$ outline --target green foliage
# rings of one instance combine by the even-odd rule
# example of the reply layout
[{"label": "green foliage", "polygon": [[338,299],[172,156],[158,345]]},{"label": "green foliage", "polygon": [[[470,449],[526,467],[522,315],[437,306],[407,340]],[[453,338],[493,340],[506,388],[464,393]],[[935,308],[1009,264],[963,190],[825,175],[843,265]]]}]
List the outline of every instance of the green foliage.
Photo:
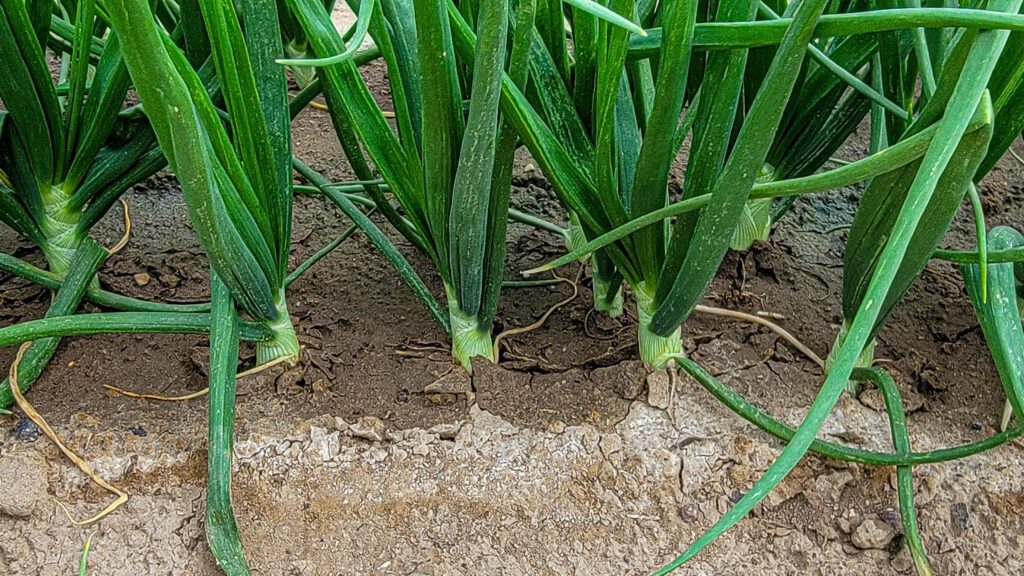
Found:
[{"label": "green foliage", "polygon": [[[6,64],[0,79],[0,102],[6,110],[0,114],[0,221],[43,250],[50,273],[57,279],[74,278],[85,282],[89,295],[100,291],[94,272],[82,278],[74,269],[78,250],[89,240],[90,230],[129,186],[142,181],[166,165],[149,128],[142,120],[120,117],[129,82],[118,37],[111,34],[99,47],[93,32],[99,21],[94,0],[77,2],[72,22],[51,15],[49,3],[6,0],[0,3],[0,59]],[[27,391],[51,358],[60,340],[55,338],[32,347],[25,355],[20,386]],[[47,59],[47,42],[52,28],[65,29],[68,41],[64,46],[67,63],[55,83]],[[6,378],[0,385],[0,407],[11,404],[10,383]],[[58,315],[71,314],[78,308],[78,299],[50,311]]]},{"label": "green foliage", "polygon": [[[500,83],[506,67],[507,40],[510,16],[506,2],[482,3],[472,16],[481,34],[474,51],[483,56],[473,65],[455,60],[447,9],[444,1],[415,2],[384,0],[373,10],[369,30],[388,67],[398,129],[394,134],[351,61],[327,56],[349,52],[321,5],[307,0],[292,0],[290,4],[316,53],[326,57],[316,63],[339,138],[353,164],[364,167],[360,177],[369,176],[359,145],[364,149],[398,201],[405,215],[392,209],[382,212],[396,228],[431,258],[445,286],[454,356],[469,370],[471,358],[479,355],[494,361],[490,335],[503,274],[505,224],[507,220],[514,135],[499,116]],[[521,2],[511,50],[516,61],[509,64],[510,71],[526,57],[525,45],[533,20],[532,2]],[[383,23],[383,14],[411,14],[416,25],[393,35]],[[391,206],[379,191],[371,191],[377,206]],[[469,91],[468,117],[463,115],[463,83]],[[428,307],[436,307],[431,296],[421,293]]]},{"label": "green foliage", "polygon": [[241,4],[251,23],[243,35],[234,4],[226,0],[201,0],[200,5],[211,42],[211,53],[226,106],[230,136],[201,80],[181,51],[158,25],[147,3],[139,0],[114,0],[108,4],[113,29],[119,34],[126,49],[125,60],[144,108],[170,165],[182,185],[191,220],[215,270],[238,303],[252,318],[271,327],[276,337],[257,352],[264,362],[282,356],[297,357],[298,345],[289,319],[283,287],[287,273],[291,220],[291,164],[289,118],[283,68],[275,64],[281,48],[274,3],[268,0],[255,0]]},{"label": "green foliage", "polygon": [[[592,265],[596,309],[621,315],[625,282],[636,300],[638,353],[651,369],[682,369],[734,412],[787,444],[749,493],[658,575],[678,569],[750,512],[810,451],[857,464],[897,467],[897,492],[906,540],[919,575],[931,573],[914,506],[912,466],[960,459],[1024,435],[1024,329],[1021,322],[1024,236],[1007,226],[986,231],[984,178],[1024,128],[1024,20],[1020,0],[997,0],[970,8],[904,8],[893,0],[707,1],[661,0],[349,0],[358,22],[342,34],[331,21],[332,0],[189,0],[151,3],[146,0],[0,0],[0,221],[42,250],[48,270],[0,253],[0,270],[57,291],[45,318],[0,328],[0,347],[36,340],[19,369],[26,388],[42,372],[62,337],[120,332],[209,334],[211,346],[207,534],[213,555],[227,574],[250,574],[232,508],[230,477],[239,341],[256,341],[257,362],[297,361],[300,347],[288,313],[286,287],[359,229],[451,337],[453,357],[470,371],[474,356],[496,361],[492,337],[505,273],[508,221],[517,220],[565,237],[569,253],[531,273],[586,259]],[[704,297],[727,252],[765,239],[797,197],[864,184],[844,254],[843,318],[819,393],[800,426],[792,428],[746,400],[682,353],[682,325]],[[974,443],[926,452],[913,452],[898,388],[885,371],[871,367],[875,335],[933,258],[957,263],[998,372],[1015,426]],[[132,299],[100,289],[95,273],[109,255],[89,233],[125,190],[167,165],[180,181],[193,227],[210,260],[212,302],[186,306]],[[862,450],[816,437],[849,382],[874,384],[885,397],[894,451]],[[322,91],[340,144],[359,182],[333,184],[292,155],[290,121]],[[336,206],[353,225],[305,262],[290,270],[293,171]],[[526,147],[563,204],[568,230],[509,207],[514,160],[519,145]],[[962,251],[938,248],[955,215],[967,203],[976,221],[977,249]],[[433,291],[376,221],[374,214],[428,258],[441,284]],[[392,114],[385,113],[358,66],[379,57],[386,68]],[[823,171],[828,161],[862,125],[870,138],[867,156]],[[127,312],[76,314],[83,299]],[[290,67],[302,91],[290,99],[285,68]],[[0,385],[0,414],[11,399],[7,383]],[[49,66],[54,55],[62,62],[55,78]],[[142,103],[125,106],[130,89]]]}]

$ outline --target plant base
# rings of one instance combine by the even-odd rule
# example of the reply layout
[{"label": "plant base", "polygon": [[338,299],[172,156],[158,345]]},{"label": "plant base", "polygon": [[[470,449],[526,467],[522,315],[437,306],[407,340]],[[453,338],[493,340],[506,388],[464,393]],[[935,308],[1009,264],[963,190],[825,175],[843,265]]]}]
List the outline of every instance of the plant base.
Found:
[{"label": "plant base", "polygon": [[741,252],[749,250],[755,242],[765,242],[770,235],[772,223],[771,212],[774,200],[769,198],[750,200],[744,207],[741,217],[730,243],[730,250]]},{"label": "plant base", "polygon": [[472,374],[472,358],[477,357],[482,357],[493,363],[495,359],[493,344],[490,327],[481,327],[477,316],[469,316],[462,313],[456,301],[449,297],[449,314],[452,333],[452,353],[454,358],[465,368],[468,373]]},{"label": "plant base", "polygon": [[[59,186],[54,186],[43,198],[45,211],[40,227],[45,235],[46,240],[42,248],[47,261],[48,270],[62,279],[66,276],[76,258],[83,239],[79,235],[77,227],[81,214],[70,210],[68,206],[69,201]],[[94,276],[89,285],[90,290],[99,288],[98,278]]]},{"label": "plant base", "polygon": [[279,318],[267,324],[269,329],[273,332],[274,336],[271,340],[258,342],[256,346],[256,353],[257,365],[262,365],[272,362],[281,358],[285,358],[284,362],[292,366],[298,361],[300,354],[300,347],[295,330],[289,315],[286,302],[282,294],[277,305],[279,312]]},{"label": "plant base", "polygon": [[593,280],[594,308],[598,311],[614,318],[622,315],[624,303],[622,287],[621,282],[613,286],[606,281],[602,276],[595,274]]},{"label": "plant base", "polygon": [[[316,74],[316,68],[312,67],[298,66],[289,66],[290,69],[299,88],[304,89],[315,80]],[[308,48],[306,45],[298,45],[293,42],[285,43],[284,50],[285,56],[289,59],[309,59]]]},{"label": "plant base", "polygon": [[650,330],[650,324],[652,313],[653,298],[642,290],[635,290],[637,302],[638,326],[638,343],[640,355],[643,362],[652,369],[663,369],[676,358],[684,355],[681,337],[681,329],[677,329],[668,336],[661,336]]}]

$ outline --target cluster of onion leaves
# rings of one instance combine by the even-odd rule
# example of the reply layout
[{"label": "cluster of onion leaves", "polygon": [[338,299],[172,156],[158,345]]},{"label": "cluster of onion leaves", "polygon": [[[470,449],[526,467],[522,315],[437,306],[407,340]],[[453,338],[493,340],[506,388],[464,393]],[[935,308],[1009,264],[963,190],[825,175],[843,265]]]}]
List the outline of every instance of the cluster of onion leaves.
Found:
[{"label": "cluster of onion leaves", "polygon": [[[573,17],[578,68],[591,67],[578,77],[593,84],[575,92],[585,102],[572,108],[559,102],[558,85],[550,81],[540,102],[540,119],[523,138],[567,207],[578,217],[586,237],[595,238],[668,205],[668,174],[684,138],[693,126],[683,199],[711,194],[708,209],[681,216],[672,227],[662,219],[600,248],[630,285],[637,300],[640,355],[652,368],[664,367],[680,350],[679,326],[696,305],[743,218],[747,198],[768,157],[789,98],[801,74],[803,58],[820,11],[800,10],[772,53],[764,58],[766,72],[747,103],[743,95],[749,48],[720,49],[703,54],[690,48],[697,45],[698,11],[718,24],[752,20],[758,5],[750,2],[720,2],[710,15],[711,7],[673,2],[654,4],[621,2],[611,6],[638,22],[654,21],[660,24],[656,53],[646,46],[631,59],[629,34],[599,24],[591,31],[584,18]],[[689,109],[680,122],[690,76],[697,79]],[[584,123],[591,125],[591,138],[570,138]],[[522,111],[533,105],[521,100],[512,104]],[[699,73],[690,75],[691,60],[699,63]],[[584,122],[579,110],[590,111]]]},{"label": "cluster of onion leaves", "polygon": [[[600,32],[608,27],[591,13],[578,7],[563,7],[560,2],[543,1],[539,4],[530,53],[529,69],[533,79],[525,93],[532,104],[578,162],[592,172],[596,162],[594,142],[598,142],[596,93],[599,56],[609,39]],[[650,105],[654,93],[653,74],[646,62],[624,66],[622,94],[612,93],[617,105],[615,115],[623,119],[622,130],[630,130],[620,138],[630,145],[620,147],[621,155],[612,161],[611,172],[619,171],[623,196],[630,196],[641,131],[647,127],[637,123],[637,113],[631,113],[625,108]],[[594,310],[616,317],[622,315],[624,302],[622,288],[623,279],[605,249],[580,260],[591,265]],[[567,204],[568,226],[563,236],[566,246],[570,251],[586,242],[587,234],[579,215]],[[641,25],[646,21],[653,21],[654,2],[641,2],[636,5],[634,15],[625,15],[626,30],[642,36],[646,34]],[[646,98],[640,94],[640,86],[647,89]],[[602,124],[602,130],[607,131],[609,126]]]},{"label": "cluster of onion leaves", "polygon": [[[129,187],[148,178],[167,164],[146,119],[123,104],[130,84],[119,37],[107,28],[102,7],[92,0],[56,4],[42,1],[4,0],[0,5],[0,52],[5,67],[0,79],[0,97],[4,110],[0,112],[0,220],[42,251],[48,268],[44,271],[14,256],[0,253],[0,270],[33,280],[55,290],[71,274],[77,254],[93,228]],[[94,275],[81,278],[87,285],[82,297],[112,308],[139,311],[195,311],[203,309],[140,301],[102,290]],[[29,389],[57,349],[59,337],[36,343],[22,359],[19,382],[23,391]],[[74,313],[81,301],[63,300],[52,304],[47,316],[60,316]],[[13,401],[9,381],[0,384],[0,409]],[[59,73],[52,77],[47,58],[48,52],[60,57]]]},{"label": "cluster of onion leaves", "polygon": [[[1003,40],[1008,48],[989,54],[983,63],[987,72],[979,80],[988,90],[975,114],[990,116],[992,121],[979,130],[969,131],[946,166],[926,209],[893,285],[883,302],[875,330],[881,325],[924,269],[965,198],[969,201],[975,220],[981,267],[980,276],[982,295],[986,294],[989,254],[979,184],[1024,128],[1024,63],[1016,53],[1024,44],[1024,33],[1016,31]],[[890,111],[876,110],[872,127],[872,149],[882,149],[935,123],[946,113],[960,77],[982,58],[972,55],[978,40],[976,31],[966,30],[954,35],[937,35],[923,38],[916,42],[905,42],[902,64],[898,58],[892,65],[906,68],[916,61],[923,70],[920,112],[914,117],[894,120]],[[842,343],[852,318],[863,300],[870,274],[876,265],[881,248],[891,236],[896,216],[895,208],[904,203],[911,183],[921,167],[919,163],[913,163],[873,180],[865,191],[850,230],[844,261],[843,307],[844,323],[833,350]],[[886,91],[886,78],[894,75],[886,70],[886,59],[879,58],[879,87]],[[873,358],[873,336],[861,355],[860,365],[869,365]],[[914,109],[914,100],[905,96],[907,111]],[[892,124],[901,131],[898,137],[891,136]],[[1020,8],[999,8],[1015,14]],[[947,54],[943,59],[934,58],[933,53]]]},{"label": "cluster of onion leaves", "polygon": [[[622,195],[599,194],[595,176],[588,171],[586,131],[572,128],[584,124],[559,78],[543,72],[544,58],[532,58],[531,69],[538,87],[546,77],[545,89],[524,93],[506,82],[503,105],[514,109],[507,114],[565,204],[580,220],[590,238],[612,233],[616,242],[591,242],[572,252],[572,257],[583,257],[600,249],[617,258],[615,265],[628,279],[652,324],[641,322],[640,333],[653,336],[642,341],[659,343],[671,337],[704,291],[740,223],[747,198],[744,187],[753,188],[776,139],[772,138],[790,94],[786,81],[798,81],[803,52],[794,48],[776,51],[773,67],[783,82],[765,80],[744,114],[743,127],[734,127],[747,49],[781,42],[788,35],[795,38],[792,17],[734,25],[726,22],[697,23],[692,33],[693,48],[711,52],[707,59],[732,75],[707,82],[710,98],[695,98],[677,127],[675,143],[680,141],[691,125],[695,126],[684,198],[699,197],[717,189],[717,197],[708,210],[679,220],[669,234],[656,231],[662,219],[645,220],[642,210],[624,215]],[[806,31],[823,37],[906,28],[914,25],[937,26],[961,25],[975,27],[992,25],[1000,20],[981,10],[895,10],[891,16],[866,13],[861,26],[849,13],[826,16]],[[628,60],[647,58],[663,62],[662,28],[655,28],[645,37],[634,35],[629,41]],[[620,227],[631,227],[624,219],[644,220],[649,230],[632,239],[614,232]],[[654,234],[654,260],[629,257],[630,252]],[[468,53],[473,43],[469,26],[456,25],[456,47]],[[643,343],[641,353],[651,365],[660,365],[654,345],[645,353]],[[670,236],[673,241],[662,252],[656,248],[658,236]],[[658,194],[661,204],[652,204],[651,210],[664,209],[668,196],[663,189]],[[733,168],[721,158],[731,145]],[[1020,27],[1020,21],[1000,21],[1004,28]],[[646,266],[646,277],[641,278],[635,270]],[[774,178],[767,185],[783,184],[786,180]],[[628,148],[616,140],[615,151]],[[705,62],[704,76],[714,73]],[[696,235],[701,239],[691,247],[690,239]],[[744,19],[723,13],[723,18]],[[619,169],[616,178],[630,171]],[[558,266],[567,262],[569,257],[558,260]],[[573,18],[578,28],[583,19]],[[663,44],[678,47],[679,41]],[[836,146],[837,137],[827,145]],[[875,100],[882,97],[873,90]]]},{"label": "cluster of onion leaves", "polygon": [[[296,16],[317,58],[284,63],[316,67],[338,138],[359,179],[374,179],[363,150],[397,202],[398,210],[390,205],[383,186],[366,185],[366,192],[394,228],[431,259],[444,286],[447,314],[416,273],[405,265],[399,271],[452,339],[452,354],[469,371],[475,356],[495,361],[492,332],[505,266],[505,242],[516,133],[498,110],[503,76],[525,89],[528,59],[536,15],[535,2],[519,2],[513,11],[509,2],[461,2],[458,6],[439,0],[416,2],[408,0],[366,0],[350,3],[360,18],[349,44],[330,24],[330,16],[320,3],[309,0],[290,0],[289,7]],[[387,66],[397,131],[392,130],[351,58],[363,31],[368,31]],[[477,59],[456,58],[448,14],[450,9],[473,24],[479,36],[471,48]],[[574,1],[596,17],[629,23],[590,0]],[[299,168],[302,175],[315,179],[313,172]]]},{"label": "cluster of onion leaves", "polygon": [[[854,133],[869,111],[872,102],[893,110],[902,110],[868,85],[864,78],[870,74],[869,60],[877,50],[877,40],[869,34],[813,39],[808,48],[808,55],[793,89],[779,128],[757,182],[783,181],[816,173]],[[767,240],[773,226],[791,207],[798,197],[792,196],[782,200],[758,199],[747,201],[730,244],[731,249],[741,251],[749,249],[755,242]],[[775,53],[771,46],[750,50],[743,79],[743,101],[750,101],[757,92]],[[796,7],[784,2],[759,2],[758,14],[766,20],[775,20],[788,15]],[[864,8],[857,2],[831,3],[823,16],[857,11]],[[741,111],[738,122],[742,122],[744,115]]]},{"label": "cluster of onion leaves", "polygon": [[[645,229],[656,229],[667,217],[678,216],[661,281],[669,286],[661,308],[652,315],[652,330],[663,329],[669,319],[685,318],[705,289],[737,224],[744,203],[752,198],[793,196],[871,180],[867,190],[860,212],[888,222],[865,233],[851,231],[851,253],[864,255],[858,271],[847,270],[845,275],[858,285],[858,298],[846,297],[848,322],[832,354],[826,380],[805,421],[787,439],[791,441],[777,462],[741,501],[686,552],[658,573],[667,573],[679,567],[742,518],[793,468],[815,441],[816,434],[856,368],[865,363],[862,353],[885,317],[932,255],[949,259],[975,258],[985,260],[984,253],[970,254],[936,251],[937,242],[949,225],[945,203],[960,205],[988,151],[993,134],[1005,130],[1015,138],[1021,127],[1012,123],[1001,126],[987,88],[1011,30],[1018,30],[1018,1],[989,7],[987,15],[975,10],[887,10],[874,13],[821,16],[825,2],[796,4],[772,61],[735,136],[730,104],[740,98],[742,84],[724,73],[717,77],[710,59],[701,75],[717,80],[703,84],[697,106],[690,160],[698,158],[710,127],[724,128],[716,143],[704,144],[711,163],[688,163],[687,186],[694,170],[708,172],[724,161],[722,169],[705,177],[707,184],[685,194],[683,201],[664,205],[617,227],[607,228],[579,249],[543,268],[562,265],[598,250],[638,238]],[[790,95],[785,85],[801,67],[808,36],[876,31],[918,36],[916,28],[963,25],[962,29],[932,35],[950,46],[940,66],[927,57],[935,84],[915,116],[910,105],[900,115],[888,110],[904,100],[888,94],[883,81],[857,92],[872,101],[873,133],[900,135],[892,143],[874,136],[872,156],[828,172],[789,179],[756,181],[772,143],[779,115],[757,103],[773,101],[776,109],[784,109]],[[507,105],[520,112],[525,141],[553,181],[572,171],[567,156],[525,98],[510,91]],[[775,20],[734,26],[730,29],[695,26],[694,46],[711,46],[742,61],[742,49],[759,46],[772,38],[742,38],[743,30],[768,30]],[[654,47],[672,43],[661,38],[667,29],[632,44],[639,54],[654,55]],[[1016,430],[993,441],[948,454],[957,458],[998,444],[1020,433]],[[722,20],[750,20],[754,7],[723,14],[729,3],[717,6]],[[873,81],[884,75],[881,47],[871,56]],[[922,42],[901,43],[904,63],[931,38],[927,34]],[[988,253],[989,260],[1020,258],[1019,248]],[[1011,96],[1001,98],[1007,116],[1015,119]],[[1002,91],[1012,95],[1018,85],[1004,81]],[[991,29],[977,26],[982,20],[1002,22]],[[674,259],[679,274],[665,276]],[[854,240],[873,243],[872,250],[862,249]],[[695,367],[680,356],[674,361]],[[702,117],[702,102],[711,101]],[[879,128],[893,118],[893,127]],[[577,173],[576,185],[587,176]],[[715,106],[727,109],[713,114]]]},{"label": "cluster of onion leaves", "polygon": [[[677,121],[682,112],[695,18],[695,6],[669,2],[664,10],[672,36],[664,43],[656,70],[646,61],[639,65],[626,65],[630,37],[637,29],[604,20],[576,6],[571,6],[575,67],[571,79],[565,69],[567,56],[560,3],[555,4],[554,16],[545,11],[534,37],[530,60],[531,88],[527,93],[507,82],[503,105],[508,106],[522,138],[587,238],[664,205],[667,198],[667,183],[672,161],[679,147]],[[613,245],[595,256],[595,291],[598,307],[614,312],[622,277],[632,286],[639,302],[641,355],[652,366],[661,366],[682,347],[676,330],[659,336],[649,330],[649,315],[659,263],[664,253],[665,230],[657,226],[643,233],[643,237]],[[617,2],[608,7],[630,21],[642,21],[652,11],[652,3]],[[473,31],[459,12],[451,10],[458,49],[468,55]],[[567,79],[573,82],[572,93],[567,86]],[[533,126],[522,126],[524,120]]]},{"label": "cluster of onion leaves", "polygon": [[275,63],[282,55],[282,43],[275,1],[253,0],[236,5],[228,0],[201,0],[199,4],[226,110],[226,125],[187,57],[155,19],[146,0],[116,0],[108,3],[111,23],[125,47],[125,59],[136,90],[171,167],[182,186],[191,221],[211,263],[214,313],[211,329],[210,424],[207,531],[211,549],[223,569],[230,574],[248,573],[230,503],[230,464],[234,398],[234,381],[238,358],[239,330],[237,308],[265,329],[271,337],[257,344],[257,363],[297,360],[300,350],[285,298],[290,246],[292,201],[290,114],[284,68]]},{"label": "cluster of onion leaves", "polygon": [[[809,447],[858,364],[863,361],[863,351],[892,306],[931,256],[935,246],[929,238],[943,233],[950,223],[933,207],[946,201],[945,196],[960,194],[958,203],[969,186],[991,136],[993,112],[986,88],[1008,36],[1008,31],[963,31],[956,46],[952,50],[927,104],[907,130],[912,136],[915,126],[937,125],[935,136],[921,160],[875,178],[866,193],[858,212],[868,214],[865,204],[895,194],[903,197],[890,208],[892,218],[885,210],[871,211],[875,219],[891,218],[892,225],[860,237],[868,244],[883,236],[872,253],[854,244],[855,233],[861,226],[856,220],[851,231],[844,274],[858,285],[858,296],[850,307],[853,311],[832,357],[826,379],[807,415],[778,459],[740,502],[684,553],[660,571],[665,573],[683,564],[744,516],[793,468]],[[1016,14],[1021,2],[1001,2],[997,10]],[[921,573],[930,573],[925,559],[914,562]],[[971,132],[967,128],[980,120],[984,127]],[[851,250],[855,257],[870,261],[870,266],[850,259]]]},{"label": "cluster of onion leaves", "polygon": [[[282,48],[272,2],[245,3],[249,25],[243,35],[236,9],[231,2],[203,2],[199,13],[207,39],[205,53],[187,42],[181,12],[151,11],[145,2],[110,2],[101,7],[85,0],[76,3],[78,26],[55,14],[47,19],[17,1],[0,4],[7,32],[5,48],[25,51],[0,86],[5,110],[0,116],[4,146],[3,180],[4,222],[41,247],[51,269],[43,270],[7,254],[0,255],[0,269],[57,291],[45,318],[0,328],[0,347],[34,341],[19,361],[19,383],[22,390],[38,376],[60,337],[115,333],[206,333],[211,339],[210,432],[207,525],[211,547],[228,574],[248,573],[231,507],[230,480],[235,378],[239,340],[255,342],[259,362],[295,361],[299,351],[283,297],[284,289],[354,232],[355,226],[286,275],[291,206],[291,159],[288,122],[318,94],[312,86],[288,102],[282,67],[276,64]],[[182,179],[190,215],[214,266],[211,272],[213,304],[179,305],[142,301],[99,289],[95,274],[110,254],[87,233],[126,189],[169,164]],[[69,53],[60,82],[52,87],[46,63],[46,35],[55,54]],[[49,147],[38,127],[48,128],[47,104],[59,104]],[[57,169],[51,159],[62,136],[67,142],[67,167]],[[74,314],[85,297],[102,307],[127,311]],[[122,109],[125,96],[133,81],[142,104]],[[52,216],[70,224],[61,236],[53,234]],[[62,111],[70,127],[73,114],[79,116],[77,136],[65,127]],[[360,54],[355,61],[366,62],[372,55]],[[38,30],[26,13],[38,17]],[[355,210],[363,226],[367,217]],[[35,129],[24,136],[22,125]],[[249,320],[239,320],[239,307]],[[11,391],[1,390],[6,403]]]}]

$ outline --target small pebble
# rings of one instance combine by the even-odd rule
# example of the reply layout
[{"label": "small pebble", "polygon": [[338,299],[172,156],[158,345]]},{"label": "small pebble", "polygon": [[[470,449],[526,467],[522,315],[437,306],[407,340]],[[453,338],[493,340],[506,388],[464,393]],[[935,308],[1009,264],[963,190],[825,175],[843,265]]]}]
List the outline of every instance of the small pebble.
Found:
[{"label": "small pebble", "polygon": [[738,503],[742,499],[744,495],[741,491],[737,490],[733,490],[729,497],[732,503]]},{"label": "small pebble", "polygon": [[972,421],[970,424],[970,429],[974,431],[981,431],[984,427],[982,423],[978,421]]},{"label": "small pebble", "polygon": [[160,276],[160,281],[165,285],[171,288],[175,288],[179,286],[181,282],[181,278],[174,274],[166,274]]},{"label": "small pebble", "polygon": [[148,432],[142,427],[138,425],[134,425],[129,428],[129,432],[138,437],[144,437],[148,435]]},{"label": "small pebble", "polygon": [[13,426],[13,433],[20,439],[26,442],[35,442],[42,434],[42,430],[38,427],[34,421],[27,417],[23,417]]},{"label": "small pebble", "polygon": [[133,275],[134,280],[138,286],[145,286],[149,284],[152,278],[146,273],[138,273]]},{"label": "small pebble", "polygon": [[695,504],[689,504],[679,508],[679,515],[681,520],[687,523],[695,523],[699,518],[699,507]]},{"label": "small pebble", "polygon": [[889,525],[877,517],[873,517],[865,520],[853,533],[851,539],[854,546],[859,549],[864,550],[874,549],[879,550],[885,549],[894,538],[896,534],[895,530]]},{"label": "small pebble", "polygon": [[881,518],[884,522],[895,529],[901,526],[902,524],[901,518],[898,512],[894,509],[891,508],[882,513]]}]

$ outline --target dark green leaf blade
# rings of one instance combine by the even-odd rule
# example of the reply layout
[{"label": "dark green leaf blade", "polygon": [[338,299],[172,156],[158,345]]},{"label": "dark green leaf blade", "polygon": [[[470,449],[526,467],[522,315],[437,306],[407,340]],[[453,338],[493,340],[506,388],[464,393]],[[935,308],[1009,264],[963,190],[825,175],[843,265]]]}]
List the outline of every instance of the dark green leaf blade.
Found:
[{"label": "dark green leaf blade", "polygon": [[472,97],[457,170],[453,185],[449,225],[450,235],[449,264],[459,305],[468,316],[476,316],[480,309],[483,298],[486,251],[488,244],[489,218],[507,219],[507,213],[496,213],[490,210],[499,123],[500,90],[506,52],[508,2],[483,2],[480,8],[478,26],[477,58],[474,66]]},{"label": "dark green leaf blade", "polygon": [[245,556],[234,513],[231,492],[231,482],[235,412],[235,395],[240,335],[239,319],[229,289],[219,278],[215,271],[211,270],[212,318],[210,341],[207,492],[206,497],[206,528],[207,540],[218,565],[227,576],[247,576],[251,573]]}]

